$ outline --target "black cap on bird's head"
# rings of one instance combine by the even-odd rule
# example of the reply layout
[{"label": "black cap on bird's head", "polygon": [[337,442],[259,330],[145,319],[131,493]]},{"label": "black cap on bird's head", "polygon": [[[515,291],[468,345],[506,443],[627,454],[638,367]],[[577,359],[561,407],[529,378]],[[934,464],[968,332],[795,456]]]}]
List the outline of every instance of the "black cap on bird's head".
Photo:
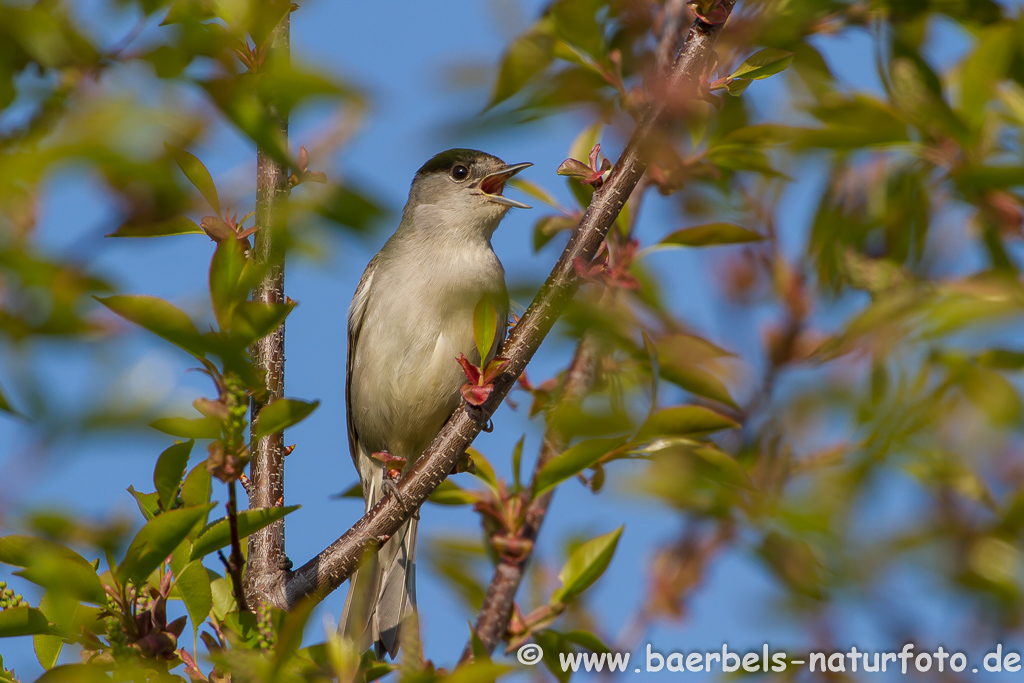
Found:
[{"label": "black cap on bird's head", "polygon": [[455,148],[436,154],[419,169],[413,182],[414,188],[418,181],[443,177],[448,183],[467,188],[471,193],[483,196],[486,200],[503,206],[521,208],[532,208],[525,204],[503,196],[502,192],[507,181],[520,171],[532,165],[528,162],[508,165],[497,157],[478,150]]}]

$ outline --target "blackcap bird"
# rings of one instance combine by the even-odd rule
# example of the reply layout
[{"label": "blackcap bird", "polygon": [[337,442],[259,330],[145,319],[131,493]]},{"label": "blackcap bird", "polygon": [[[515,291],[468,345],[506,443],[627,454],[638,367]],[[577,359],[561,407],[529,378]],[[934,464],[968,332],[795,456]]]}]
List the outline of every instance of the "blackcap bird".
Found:
[{"label": "blackcap bird", "polygon": [[[452,149],[434,156],[416,173],[399,227],[366,268],[351,303],[348,320],[347,417],[350,451],[360,478],[367,512],[394,486],[386,470],[409,465],[422,454],[461,401],[460,388],[466,381],[457,359],[462,353],[476,365],[481,362],[474,338],[473,311],[482,298],[489,295],[498,312],[498,333],[484,363],[493,357],[504,337],[509,304],[502,265],[492,249],[490,239],[510,207],[531,208],[501,194],[507,180],[531,163],[507,164],[490,154],[468,149]],[[407,521],[352,577],[341,621],[343,632],[364,649],[373,643],[378,656],[397,654],[401,623],[415,604],[415,550],[418,518]]]}]

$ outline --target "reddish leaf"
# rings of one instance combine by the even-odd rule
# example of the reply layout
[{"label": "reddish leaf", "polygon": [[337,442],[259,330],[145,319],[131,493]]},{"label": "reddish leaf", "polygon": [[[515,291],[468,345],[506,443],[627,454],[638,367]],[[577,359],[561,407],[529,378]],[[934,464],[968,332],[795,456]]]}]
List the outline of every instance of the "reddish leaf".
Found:
[{"label": "reddish leaf", "polygon": [[461,392],[467,403],[476,406],[481,406],[487,399],[493,390],[493,384],[483,385],[466,384],[461,387]]},{"label": "reddish leaf", "polygon": [[479,369],[471,363],[469,361],[464,354],[460,354],[460,357],[456,360],[459,362],[463,369],[464,374],[471,384],[475,385],[479,384],[480,378],[480,373]]},{"label": "reddish leaf", "polygon": [[219,242],[229,237],[235,237],[235,233],[227,223],[219,217],[213,216],[206,216],[201,221],[200,226],[210,238],[217,242]]}]

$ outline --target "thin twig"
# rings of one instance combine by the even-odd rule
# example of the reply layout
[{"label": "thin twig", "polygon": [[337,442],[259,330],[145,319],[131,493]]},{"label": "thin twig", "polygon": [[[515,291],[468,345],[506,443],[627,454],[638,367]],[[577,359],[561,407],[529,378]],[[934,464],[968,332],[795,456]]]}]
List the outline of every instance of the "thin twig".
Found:
[{"label": "thin twig", "polygon": [[227,515],[229,524],[231,543],[231,551],[228,561],[228,567],[232,580],[234,595],[240,611],[246,612],[250,611],[248,605],[243,584],[242,568],[245,561],[242,554],[238,526],[238,518],[236,488],[236,482],[232,479],[228,484],[229,499],[227,505]]},{"label": "thin twig", "polygon": [[[507,395],[580,285],[574,264],[574,260],[592,261],[612,224],[646,168],[646,151],[670,104],[659,96],[642,118],[603,186],[598,190],[549,277],[529,308],[511,331],[500,353],[510,359],[502,374],[497,378],[490,399],[472,414],[463,408],[457,410],[429,447],[397,485],[402,500],[389,494],[359,520],[340,538],[288,577],[283,586],[275,586],[268,598],[287,608],[307,596],[324,597],[343,583],[357,567],[365,551],[377,547],[380,538],[391,536],[426,500],[454,468],[471,442]],[[698,20],[694,23],[667,79],[666,92],[677,94],[694,87],[706,64],[721,27]],[[735,0],[722,0],[725,11],[730,12]]]}]

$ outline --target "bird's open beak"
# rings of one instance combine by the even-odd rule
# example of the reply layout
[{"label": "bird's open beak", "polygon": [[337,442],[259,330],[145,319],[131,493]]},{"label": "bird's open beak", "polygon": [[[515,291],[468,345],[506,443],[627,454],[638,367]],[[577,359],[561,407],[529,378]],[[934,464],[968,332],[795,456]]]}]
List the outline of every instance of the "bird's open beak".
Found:
[{"label": "bird's open beak", "polygon": [[528,209],[532,207],[521,202],[503,196],[502,192],[507,181],[519,172],[533,165],[530,161],[506,166],[505,167],[484,177],[478,184],[478,189],[489,201],[511,207]]}]

